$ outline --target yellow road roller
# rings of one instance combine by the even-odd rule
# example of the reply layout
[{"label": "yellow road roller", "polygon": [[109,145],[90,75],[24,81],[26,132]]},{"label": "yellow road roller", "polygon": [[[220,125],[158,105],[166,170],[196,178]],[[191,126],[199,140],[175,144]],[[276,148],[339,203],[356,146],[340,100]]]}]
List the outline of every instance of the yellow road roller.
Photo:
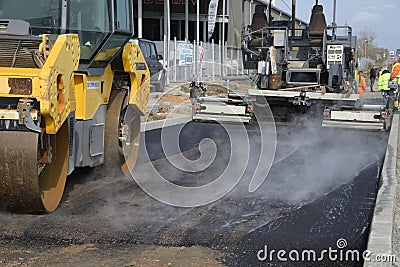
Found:
[{"label": "yellow road roller", "polygon": [[133,0],[14,0],[12,1],[0,1],[0,209],[19,212],[52,212],[57,208],[62,197],[67,176],[77,167],[93,167],[101,165],[126,169],[128,164],[131,169],[135,163],[139,147],[140,129],[140,116],[144,115],[150,90],[149,71],[142,53],[137,43],[133,39]]}]

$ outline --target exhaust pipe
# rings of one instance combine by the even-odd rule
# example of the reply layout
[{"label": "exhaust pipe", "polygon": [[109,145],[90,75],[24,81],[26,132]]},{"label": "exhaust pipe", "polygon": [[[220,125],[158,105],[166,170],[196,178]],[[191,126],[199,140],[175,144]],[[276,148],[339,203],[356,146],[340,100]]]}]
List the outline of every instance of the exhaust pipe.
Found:
[{"label": "exhaust pipe", "polygon": [[333,5],[333,20],[332,24],[333,28],[332,35],[332,40],[335,41],[336,39],[336,26],[337,28],[336,19],[336,0],[334,0],[333,3],[334,7]]},{"label": "exhaust pipe", "polygon": [[336,26],[336,0],[334,0],[333,13],[333,20],[332,25],[335,26]]},{"label": "exhaust pipe", "polygon": [[295,36],[296,19],[296,0],[292,0],[292,30],[291,32],[292,36]]}]

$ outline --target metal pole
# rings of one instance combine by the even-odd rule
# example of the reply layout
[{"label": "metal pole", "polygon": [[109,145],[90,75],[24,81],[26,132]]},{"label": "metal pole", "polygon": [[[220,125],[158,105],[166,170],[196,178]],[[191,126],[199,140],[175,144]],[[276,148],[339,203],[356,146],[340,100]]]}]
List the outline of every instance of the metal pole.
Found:
[{"label": "metal pole", "polygon": [[296,0],[292,0],[292,29],[291,33],[292,31],[292,36],[295,36],[296,20]]},{"label": "metal pole", "polygon": [[269,9],[268,12],[268,25],[271,23],[272,19],[272,0],[270,0],[269,6],[268,9]]},{"label": "metal pole", "polygon": [[333,24],[332,22],[333,26],[336,26],[336,0],[334,0],[333,15]]},{"label": "metal pole", "polygon": [[167,35],[164,35],[164,57],[163,55],[164,61],[165,74],[166,80],[166,85],[169,85],[169,52],[169,48],[168,44]]},{"label": "metal pole", "polygon": [[164,17],[163,15],[164,21],[164,35],[167,35],[168,29],[168,10],[169,0],[168,1],[164,1]]},{"label": "metal pole", "polygon": [[[171,39],[171,22],[170,5],[169,0],[165,2],[167,2],[167,33],[168,49],[169,47],[169,42]],[[169,54],[168,55],[169,57]]]},{"label": "metal pole", "polygon": [[199,44],[200,40],[200,0],[197,0],[196,3],[197,3],[196,12],[196,39]]},{"label": "metal pole", "polygon": [[193,45],[193,51],[194,55],[193,56],[194,62],[192,63],[193,67],[193,74],[195,77],[196,73],[196,59],[197,50],[196,47],[197,49],[196,45],[197,46],[196,40],[194,40]]},{"label": "metal pole", "polygon": [[233,75],[232,71],[233,73],[233,48],[231,48],[230,51],[230,66],[229,71],[230,69],[230,75]]},{"label": "metal pole", "polygon": [[142,38],[143,36],[143,0],[138,0],[138,38]]},{"label": "metal pole", "polygon": [[237,69],[236,75],[239,76],[239,69],[240,55],[240,51],[241,50],[237,49],[237,56],[236,54],[237,62],[237,67],[236,65]]},{"label": "metal pole", "polygon": [[164,66],[166,69],[167,65],[166,61],[167,55],[167,39],[166,35],[163,36],[164,44],[164,50],[163,52],[164,56],[163,54],[164,62]]},{"label": "metal pole", "polygon": [[215,79],[215,46],[214,39],[211,40],[212,50],[212,75],[214,81]]},{"label": "metal pole", "polygon": [[189,1],[191,0],[186,0],[185,7],[185,39],[188,40],[189,40]]},{"label": "metal pole", "polygon": [[336,22],[336,0],[334,0],[333,13],[333,20],[332,24],[333,28],[332,33],[333,40],[336,40],[336,25],[337,27]]},{"label": "metal pole", "polygon": [[249,25],[253,24],[252,23],[252,8],[253,0],[252,0],[250,1],[249,2]]},{"label": "metal pole", "polygon": [[177,37],[174,37],[174,65],[173,63],[174,67],[174,81],[177,82],[177,70],[178,66],[177,61]]},{"label": "metal pole", "polygon": [[244,17],[245,13],[245,0],[242,0],[242,30],[245,26],[245,15]]},{"label": "metal pole", "polygon": [[221,64],[220,71],[221,71],[220,75],[222,78],[222,50],[221,46],[222,47],[221,43],[221,39],[220,39],[218,44],[218,48],[219,54],[218,53],[219,59],[219,63]]},{"label": "metal pole", "polygon": [[166,64],[165,64],[167,71],[167,85],[169,85],[169,76],[170,56],[170,11],[170,5],[169,0],[168,1],[164,1],[164,32],[165,30],[164,34],[166,35],[166,58],[163,58],[166,60]]},{"label": "metal pole", "polygon": [[226,5],[226,11],[229,18],[230,5],[230,1],[228,0],[227,0]]},{"label": "metal pole", "polygon": [[[187,79],[187,71],[188,67],[190,72],[190,65],[189,67],[186,61],[186,58],[185,58],[184,73],[184,80],[186,83]],[[186,39],[184,41],[185,43],[185,47],[188,42],[188,40]],[[186,52],[185,55],[186,56]]]},{"label": "metal pole", "polygon": [[223,8],[222,25],[222,48],[221,65],[221,77],[225,76],[224,75],[224,71],[225,55],[225,25],[226,7],[226,0],[223,0]]},{"label": "metal pole", "polygon": [[200,0],[197,0],[196,3],[196,37],[198,49],[196,49],[197,53],[196,54],[196,59],[195,63],[197,68],[197,74],[200,79],[199,69],[200,69],[199,51],[200,37]]},{"label": "metal pole", "polygon": [[228,50],[227,46],[225,44],[224,49],[224,62],[223,66],[224,68],[223,67],[224,71],[224,76],[228,75],[227,74],[227,69],[228,71],[227,64],[225,63],[227,58]]},{"label": "metal pole", "polygon": [[198,73],[199,73],[198,75],[202,80],[203,76],[203,72],[202,63],[200,59],[200,52],[203,51],[204,51],[203,43],[201,40],[199,44],[199,49],[198,53],[199,57],[199,69]]},{"label": "metal pole", "polygon": [[207,34],[207,21],[203,21],[203,38],[204,42],[207,42],[208,41]]}]

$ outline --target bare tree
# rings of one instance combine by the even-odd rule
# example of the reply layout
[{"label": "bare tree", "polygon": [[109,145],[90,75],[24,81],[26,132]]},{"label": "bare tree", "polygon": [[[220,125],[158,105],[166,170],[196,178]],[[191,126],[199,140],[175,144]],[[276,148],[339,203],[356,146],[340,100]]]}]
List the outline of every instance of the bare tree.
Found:
[{"label": "bare tree", "polygon": [[358,42],[358,46],[361,51],[359,51],[361,57],[364,57],[365,53],[369,63],[369,68],[373,65],[379,65],[379,66],[385,63],[387,58],[388,58],[388,50],[385,48],[381,48],[376,45],[375,42],[377,38],[377,35],[372,28],[365,28],[360,31],[358,38],[357,36]]},{"label": "bare tree", "polygon": [[369,28],[365,28],[360,31],[359,39],[360,41],[368,43],[368,45],[373,46],[374,46],[374,43],[377,37],[377,35],[374,31],[373,29]]}]

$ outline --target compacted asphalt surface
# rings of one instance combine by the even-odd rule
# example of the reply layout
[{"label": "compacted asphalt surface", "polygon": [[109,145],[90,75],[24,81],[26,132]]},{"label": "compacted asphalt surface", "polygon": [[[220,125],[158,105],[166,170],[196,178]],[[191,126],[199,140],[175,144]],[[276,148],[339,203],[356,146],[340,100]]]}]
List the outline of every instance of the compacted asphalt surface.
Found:
[{"label": "compacted asphalt surface", "polygon": [[[275,253],[270,257],[265,257],[271,250],[300,251],[311,248],[317,253],[330,247],[338,250],[338,240],[346,241],[344,248],[364,251],[388,135],[381,132],[362,132],[299,126],[278,126],[275,158],[267,178],[256,192],[250,193],[248,189],[251,175],[256,167],[255,163],[260,150],[259,133],[254,125],[248,125],[251,147],[250,158],[244,153],[244,160],[250,159],[240,183],[226,196],[207,205],[192,208],[176,207],[159,202],[144,192],[131,177],[123,177],[117,172],[100,167],[92,169],[79,169],[68,177],[65,194],[60,206],[53,214],[22,214],[0,213],[0,266],[197,266],[359,266],[363,262],[351,261],[330,261],[327,255],[318,261],[279,260]],[[188,123],[181,132],[181,138],[192,138],[193,144],[205,137],[212,138],[217,148],[215,160],[208,168],[196,173],[179,170],[158,152],[150,151],[152,162],[146,162],[141,151],[137,170],[153,165],[168,180],[183,186],[200,186],[210,182],[224,172],[231,154],[231,144],[225,130],[217,124]],[[191,160],[200,157],[198,146],[185,147],[184,155]],[[150,134],[146,136],[149,151],[156,141],[158,134]]]}]

